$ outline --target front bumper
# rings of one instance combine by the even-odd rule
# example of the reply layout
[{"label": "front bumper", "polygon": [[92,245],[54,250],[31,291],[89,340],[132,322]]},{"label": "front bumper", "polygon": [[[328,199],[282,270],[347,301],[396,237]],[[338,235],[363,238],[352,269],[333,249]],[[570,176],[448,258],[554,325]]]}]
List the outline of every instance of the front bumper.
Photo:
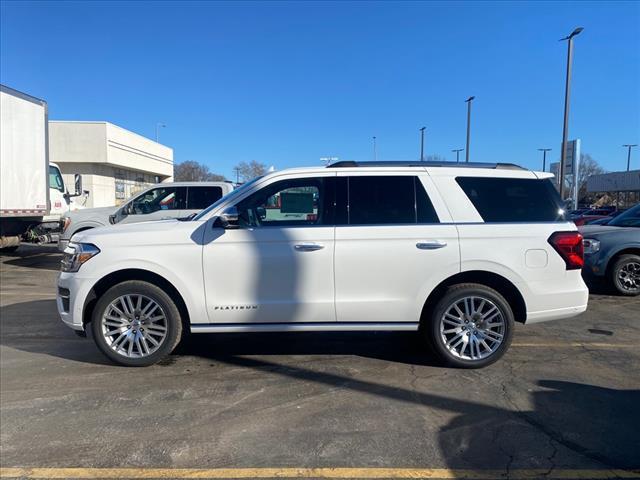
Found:
[{"label": "front bumper", "polygon": [[58,277],[56,303],[59,315],[64,324],[77,331],[84,331],[83,313],[85,305],[91,291],[93,283],[82,277],[78,277],[76,273],[71,273],[61,272]]},{"label": "front bumper", "polygon": [[583,270],[583,275],[588,278],[593,277],[601,277],[606,274],[607,258],[603,255],[601,250],[598,253],[585,255],[585,262]]}]

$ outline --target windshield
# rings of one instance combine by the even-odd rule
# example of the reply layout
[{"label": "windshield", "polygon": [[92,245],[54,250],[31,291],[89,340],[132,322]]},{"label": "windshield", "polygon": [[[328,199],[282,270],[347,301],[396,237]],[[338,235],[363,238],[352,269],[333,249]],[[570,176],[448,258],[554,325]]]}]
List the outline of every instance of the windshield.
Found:
[{"label": "windshield", "polygon": [[244,184],[232,191],[215,202],[195,216],[192,220],[199,220],[205,216],[223,202],[225,202],[230,199],[232,199],[243,193],[248,188],[264,176],[259,176]]},{"label": "windshield", "polygon": [[62,177],[60,172],[57,168],[53,166],[49,166],[49,188],[52,188],[64,193],[64,185]]},{"label": "windshield", "polygon": [[621,214],[616,217],[607,223],[608,226],[629,227],[640,227],[640,203]]}]

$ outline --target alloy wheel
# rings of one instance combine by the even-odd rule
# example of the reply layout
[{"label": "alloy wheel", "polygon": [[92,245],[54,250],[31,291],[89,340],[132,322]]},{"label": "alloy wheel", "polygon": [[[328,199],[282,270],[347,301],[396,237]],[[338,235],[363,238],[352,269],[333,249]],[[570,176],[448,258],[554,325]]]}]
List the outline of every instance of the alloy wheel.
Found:
[{"label": "alloy wheel", "polygon": [[154,300],[144,295],[136,294],[119,296],[109,304],[105,310],[101,320],[101,331],[107,345],[116,353],[128,358],[137,358],[146,357],[152,354],[160,347],[167,337],[167,318],[161,306]]},{"label": "alloy wheel", "polygon": [[453,302],[445,311],[440,320],[440,333],[442,341],[449,352],[456,357],[465,360],[482,360],[495,353],[503,342],[506,332],[506,324],[503,314],[496,304],[489,299],[481,296],[467,296]]},{"label": "alloy wheel", "polygon": [[633,261],[629,261],[621,266],[617,274],[619,284],[623,290],[636,293],[640,288],[640,263]]}]

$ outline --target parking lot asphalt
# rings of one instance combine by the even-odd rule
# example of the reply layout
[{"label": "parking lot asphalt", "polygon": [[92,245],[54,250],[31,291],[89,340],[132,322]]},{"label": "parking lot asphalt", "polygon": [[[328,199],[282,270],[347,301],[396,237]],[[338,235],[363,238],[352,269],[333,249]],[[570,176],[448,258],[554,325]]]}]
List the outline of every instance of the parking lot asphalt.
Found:
[{"label": "parking lot asphalt", "polygon": [[138,369],[113,366],[99,353],[91,340],[78,337],[58,320],[54,298],[59,259],[55,247],[23,246],[15,255],[2,256],[0,302],[0,450],[1,476],[89,478],[130,478],[281,477],[400,477],[495,478],[548,476],[603,477],[617,475],[640,476],[640,300],[592,293],[588,312],[574,319],[517,327],[512,348],[501,361],[485,369],[469,371],[441,368],[423,348],[418,335],[407,333],[234,334],[193,336],[162,364]]}]

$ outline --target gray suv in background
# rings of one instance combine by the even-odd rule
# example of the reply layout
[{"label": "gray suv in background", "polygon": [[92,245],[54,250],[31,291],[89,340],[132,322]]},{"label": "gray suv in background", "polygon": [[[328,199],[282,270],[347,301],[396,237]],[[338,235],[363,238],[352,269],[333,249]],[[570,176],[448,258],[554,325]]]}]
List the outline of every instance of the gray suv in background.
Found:
[{"label": "gray suv in background", "polygon": [[187,217],[200,211],[212,204],[235,188],[230,182],[175,182],[157,184],[141,192],[122,205],[118,206],[84,209],[67,213],[61,220],[61,232],[58,244],[59,251],[64,251],[72,236],[76,233],[94,228],[115,224],[133,223]]},{"label": "gray suv in background", "polygon": [[607,286],[612,287],[620,294],[627,296],[635,296],[640,295],[640,203],[610,220],[605,225],[586,225],[579,228],[583,236],[585,263],[583,274],[588,280],[603,280]]}]

